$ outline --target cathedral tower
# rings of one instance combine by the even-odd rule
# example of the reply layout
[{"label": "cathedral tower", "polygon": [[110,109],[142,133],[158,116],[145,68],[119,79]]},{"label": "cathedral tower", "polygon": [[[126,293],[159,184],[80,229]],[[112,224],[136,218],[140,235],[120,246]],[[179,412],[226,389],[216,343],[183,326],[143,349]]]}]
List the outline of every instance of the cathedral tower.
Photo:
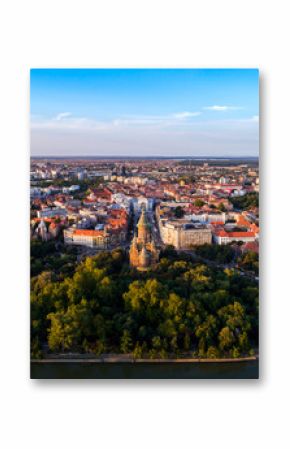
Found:
[{"label": "cathedral tower", "polygon": [[142,208],[142,212],[139,220],[137,226],[138,236],[134,235],[134,237],[131,244],[129,256],[130,258],[130,265],[136,268],[141,271],[145,271],[158,262],[159,256],[159,251],[156,247],[154,240],[152,238],[151,225],[148,219],[144,208]]},{"label": "cathedral tower", "polygon": [[143,206],[141,215],[137,225],[138,233],[138,243],[141,244],[146,245],[151,239],[151,226],[146,215],[145,209]]}]

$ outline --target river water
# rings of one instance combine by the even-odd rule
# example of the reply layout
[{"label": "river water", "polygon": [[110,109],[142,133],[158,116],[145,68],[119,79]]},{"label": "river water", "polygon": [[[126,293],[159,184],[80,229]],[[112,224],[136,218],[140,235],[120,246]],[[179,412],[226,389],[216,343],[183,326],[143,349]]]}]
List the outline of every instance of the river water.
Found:
[{"label": "river water", "polygon": [[259,365],[257,360],[253,361],[216,363],[149,363],[103,363],[81,362],[69,362],[45,363],[31,362],[31,378],[34,379],[135,379],[259,379]]}]

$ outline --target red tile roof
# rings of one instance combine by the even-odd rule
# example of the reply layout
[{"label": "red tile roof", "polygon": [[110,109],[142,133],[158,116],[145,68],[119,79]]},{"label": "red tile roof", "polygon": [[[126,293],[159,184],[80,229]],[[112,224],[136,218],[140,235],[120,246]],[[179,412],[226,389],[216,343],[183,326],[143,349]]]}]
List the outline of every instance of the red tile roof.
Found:
[{"label": "red tile roof", "polygon": [[215,232],[215,235],[221,237],[229,237],[233,238],[244,237],[255,237],[255,233],[253,232],[248,231],[242,232],[228,232],[221,230],[223,231],[219,231]]},{"label": "red tile roof", "polygon": [[253,251],[254,252],[259,253],[259,246],[258,242],[254,241],[256,242],[248,242],[243,245],[241,249],[242,249],[243,252],[249,251]]},{"label": "red tile roof", "polygon": [[74,229],[74,234],[77,235],[89,236],[94,237],[103,235],[103,230],[90,230],[76,229],[75,231]]}]

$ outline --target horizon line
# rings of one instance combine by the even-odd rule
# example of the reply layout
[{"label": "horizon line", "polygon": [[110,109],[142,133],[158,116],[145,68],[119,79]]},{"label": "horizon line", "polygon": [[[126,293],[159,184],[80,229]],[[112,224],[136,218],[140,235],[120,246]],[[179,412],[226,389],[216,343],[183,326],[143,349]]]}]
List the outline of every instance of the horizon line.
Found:
[{"label": "horizon line", "polygon": [[30,155],[30,159],[37,158],[37,159],[42,158],[48,159],[49,158],[68,159],[75,158],[73,159],[90,158],[115,159],[121,158],[136,159],[259,159],[259,155],[246,155],[228,156],[224,155],[216,156],[183,156],[185,155],[177,156],[166,156],[162,155],[152,156],[140,156],[118,155],[107,156],[103,155],[60,155]]}]

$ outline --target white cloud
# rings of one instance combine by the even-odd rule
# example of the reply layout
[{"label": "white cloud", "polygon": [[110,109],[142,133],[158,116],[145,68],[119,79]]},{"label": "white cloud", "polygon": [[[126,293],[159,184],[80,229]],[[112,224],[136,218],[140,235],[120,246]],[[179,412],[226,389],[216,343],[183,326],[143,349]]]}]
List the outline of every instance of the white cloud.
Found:
[{"label": "white cloud", "polygon": [[[142,115],[122,116],[106,120],[101,120],[84,117],[75,117],[66,111],[50,118],[38,117],[31,117],[31,128],[32,132],[44,132],[51,133],[64,134],[75,136],[78,134],[84,136],[87,134],[98,136],[121,136],[138,135],[140,139],[144,139],[144,135],[175,135],[180,134],[189,136],[191,132],[198,133],[198,132],[207,135],[214,130],[218,130],[227,132],[227,129],[236,129],[236,126],[240,130],[245,129],[249,126],[256,128],[258,123],[258,115],[242,119],[222,120],[199,120],[198,116],[203,113],[196,111],[184,111],[182,112],[170,113],[166,115]],[[196,117],[198,119],[190,119]]]},{"label": "white cloud", "polygon": [[184,119],[192,117],[198,116],[202,113],[198,111],[197,112],[193,112],[183,111],[185,112],[175,113],[173,116],[174,118],[179,119]]},{"label": "white cloud", "polygon": [[114,119],[112,122],[108,122],[115,126],[119,127],[124,126],[131,126],[154,125],[162,123],[170,118],[168,117],[170,116],[157,116],[153,115],[139,116],[135,115],[137,116],[125,116]]},{"label": "white cloud", "polygon": [[198,116],[202,113],[200,112],[193,112],[183,111],[185,112],[174,113],[166,115],[139,115],[118,117],[110,120],[99,120],[83,117],[75,117],[69,112],[63,112],[51,118],[31,117],[31,128],[63,130],[79,130],[108,131],[116,129],[141,128],[147,128],[151,127],[152,129],[161,128],[166,128],[177,125],[189,126],[192,122],[186,119]]},{"label": "white cloud", "polygon": [[109,120],[101,120],[84,117],[75,117],[71,115],[62,115],[60,119],[55,116],[50,118],[31,116],[31,144],[32,154],[37,155],[43,154],[60,155],[84,155],[105,154],[114,156],[118,154],[129,155],[215,155],[246,155],[258,153],[258,140],[259,136],[258,115],[242,119],[230,119],[223,117],[216,117],[212,120],[189,119],[200,114],[185,111],[163,115],[136,115],[115,117]]},{"label": "white cloud", "polygon": [[184,112],[174,113],[166,115],[146,115],[126,116],[114,119],[111,123],[117,127],[135,127],[139,126],[141,127],[145,126],[164,127],[179,125],[181,121],[186,124],[188,118],[199,116],[202,112],[190,112],[186,111]]},{"label": "white cloud", "polygon": [[85,130],[99,130],[108,129],[112,124],[108,122],[103,121],[97,121],[93,119],[89,119],[85,117],[73,117],[71,113],[61,113],[56,116],[49,119],[45,118],[31,119],[31,129],[40,129],[63,130],[79,130],[77,131]]},{"label": "white cloud", "polygon": [[145,156],[167,156],[172,155],[177,156],[192,155],[209,156],[213,155],[224,156],[258,155],[259,135],[257,124],[249,120],[245,121],[229,121],[221,120],[209,123],[205,121],[191,121],[191,126],[182,126],[187,120],[181,121],[182,128],[175,126],[171,127],[147,126],[112,126],[106,131],[100,132],[93,128],[70,129],[66,128],[32,129],[31,136],[31,150],[33,155],[91,155],[114,156],[118,155]]},{"label": "white cloud", "polygon": [[72,114],[69,112],[61,112],[63,113],[59,113],[55,118],[55,120],[59,121],[66,118],[70,117]]},{"label": "white cloud", "polygon": [[216,111],[222,111],[235,110],[239,110],[243,108],[234,106],[230,106],[222,105],[224,106],[218,105],[214,105],[212,106],[204,107],[203,109],[207,110]]}]

